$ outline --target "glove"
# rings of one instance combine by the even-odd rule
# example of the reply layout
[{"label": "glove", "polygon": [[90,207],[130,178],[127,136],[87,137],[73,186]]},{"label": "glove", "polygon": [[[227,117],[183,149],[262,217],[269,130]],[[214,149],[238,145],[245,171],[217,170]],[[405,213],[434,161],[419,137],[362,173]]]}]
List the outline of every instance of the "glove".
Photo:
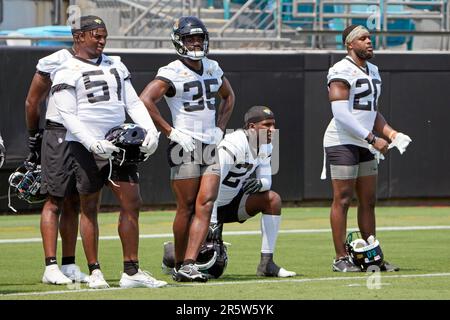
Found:
[{"label": "glove", "polygon": [[28,144],[30,152],[27,157],[25,161],[25,163],[33,164],[37,165],[40,164],[41,159],[40,154],[41,156],[41,147],[43,134],[43,130],[41,129],[36,131],[34,130],[30,130],[29,133]]},{"label": "glove", "polygon": [[39,130],[33,134],[30,131],[30,135],[28,139],[28,144],[30,152],[36,152],[40,154],[41,150],[42,139],[43,135],[43,130]]},{"label": "glove", "polygon": [[157,149],[159,140],[160,132],[157,133],[153,132],[147,132],[146,136],[141,146],[139,147],[141,152],[142,152],[148,157],[153,154],[156,150]]},{"label": "glove", "polygon": [[119,152],[120,150],[119,148],[113,145],[110,141],[106,140],[97,140],[96,142],[91,145],[89,149],[91,151],[99,156],[104,159],[108,159],[112,157],[112,153],[115,152]]},{"label": "glove", "polygon": [[213,134],[212,132],[213,138],[213,144],[215,144],[217,146],[223,138],[224,134],[224,132],[218,127],[217,127],[213,129]]},{"label": "glove", "polygon": [[252,178],[247,180],[246,180],[243,185],[243,190],[245,194],[250,194],[258,192],[262,187],[262,183],[260,179]]},{"label": "glove", "polygon": [[174,128],[173,127],[170,134],[168,137],[170,140],[175,142],[181,145],[183,148],[185,152],[190,152],[194,150],[195,146],[194,139],[190,136]]},{"label": "glove", "polygon": [[411,138],[408,136],[400,132],[399,131],[396,135],[395,139],[392,141],[388,148],[389,149],[395,147],[399,150],[400,154],[403,154],[406,150],[406,149],[410,142],[412,142]]},{"label": "glove", "polygon": [[380,160],[385,160],[385,158],[383,154],[379,151],[374,148],[373,145],[369,145],[369,147],[368,148],[371,153],[374,154],[375,159],[379,164]]},{"label": "glove", "polygon": [[0,168],[2,167],[5,159],[5,154],[6,150],[0,138]]}]

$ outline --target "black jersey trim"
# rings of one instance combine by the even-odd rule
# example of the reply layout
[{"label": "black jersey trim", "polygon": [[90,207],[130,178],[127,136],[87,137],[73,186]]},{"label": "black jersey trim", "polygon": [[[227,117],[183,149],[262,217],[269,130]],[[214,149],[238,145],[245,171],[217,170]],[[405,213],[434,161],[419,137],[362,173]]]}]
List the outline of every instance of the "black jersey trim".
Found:
[{"label": "black jersey trim", "polygon": [[38,70],[36,70],[36,73],[44,77],[49,78],[50,78],[50,73]]},{"label": "black jersey trim", "polygon": [[102,54],[95,63],[86,59],[73,55],[75,56],[73,57],[85,63],[93,65],[98,66],[101,64],[102,60]]},{"label": "black jersey trim", "polygon": [[351,87],[350,83],[347,79],[339,78],[334,78],[330,80],[328,84],[328,86],[333,82],[343,82],[349,87]]},{"label": "black jersey trim", "polygon": [[176,90],[175,86],[171,80],[167,78],[161,76],[157,76],[155,79],[163,81],[169,84],[170,86],[165,95],[168,97],[172,97],[175,96],[176,92]]},{"label": "black jersey trim", "polygon": [[51,88],[51,94],[55,94],[53,93],[60,91],[67,89],[75,89],[75,87],[64,83],[63,84],[59,84],[55,85]]},{"label": "black jersey trim", "polygon": [[187,68],[201,76],[203,75],[204,70],[203,61],[199,61],[201,62],[201,66],[200,70],[197,70],[193,68],[187,64],[185,62],[183,59],[179,59],[183,65],[185,65]]},{"label": "black jersey trim", "polygon": [[366,66],[365,70],[360,66],[356,64],[353,60],[347,57],[345,59],[347,60],[357,67],[359,67],[357,68],[364,72],[368,75],[369,75],[369,69],[367,63]]},{"label": "black jersey trim", "polygon": [[234,153],[229,150],[229,149],[224,146],[221,146],[217,149],[222,149],[228,153],[233,159],[234,163],[237,159],[237,158]]}]

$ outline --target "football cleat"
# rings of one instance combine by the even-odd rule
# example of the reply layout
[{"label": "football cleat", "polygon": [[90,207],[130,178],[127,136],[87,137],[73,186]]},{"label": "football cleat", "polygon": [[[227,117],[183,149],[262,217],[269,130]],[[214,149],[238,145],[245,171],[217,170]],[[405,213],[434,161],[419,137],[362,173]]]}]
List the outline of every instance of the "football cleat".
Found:
[{"label": "football cleat", "polygon": [[66,265],[62,265],[61,267],[61,271],[63,274],[74,282],[87,283],[89,282],[89,276],[81,271],[79,267],[75,264],[70,264]]},{"label": "football cleat", "polygon": [[109,284],[105,281],[103,274],[100,269],[96,269],[91,273],[88,284],[89,288],[96,289],[102,289],[109,288]]},{"label": "football cleat", "polygon": [[72,280],[67,277],[62,273],[57,264],[53,264],[46,267],[42,278],[42,282],[46,284],[53,284],[58,285],[71,284]]},{"label": "football cleat", "polygon": [[361,268],[354,264],[351,260],[349,256],[345,256],[333,261],[332,268],[333,271],[338,272],[361,272]]},{"label": "football cleat", "polygon": [[186,264],[188,265],[184,265],[173,275],[173,279],[178,282],[207,282],[208,280],[208,276],[199,271],[197,266],[193,264]]},{"label": "football cleat", "polygon": [[383,262],[380,266],[380,270],[386,272],[390,272],[399,271],[400,269],[399,267],[389,263],[390,262],[384,261]]},{"label": "football cleat", "polygon": [[167,282],[158,280],[152,277],[150,273],[138,269],[137,273],[131,276],[125,273],[123,273],[119,283],[120,287],[125,288],[137,288],[141,287],[152,288],[159,288],[167,285]]},{"label": "football cleat", "polygon": [[284,268],[280,268],[280,269],[277,276],[278,277],[286,278],[287,277],[292,277],[296,276],[296,273],[292,271],[285,270]]}]

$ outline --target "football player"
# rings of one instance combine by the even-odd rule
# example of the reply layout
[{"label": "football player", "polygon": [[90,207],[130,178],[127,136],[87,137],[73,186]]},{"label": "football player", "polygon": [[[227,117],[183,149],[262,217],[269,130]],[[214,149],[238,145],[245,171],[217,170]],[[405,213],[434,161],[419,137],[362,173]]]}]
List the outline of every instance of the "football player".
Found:
[{"label": "football player", "polygon": [[4,162],[6,149],[5,149],[3,140],[1,134],[0,135],[0,168],[2,167]]},{"label": "football player", "polygon": [[124,288],[139,287],[160,287],[166,285],[166,282],[155,279],[139,268],[138,255],[139,229],[138,219],[141,202],[137,168],[136,164],[113,165],[111,159],[113,152],[119,152],[119,148],[104,138],[105,134],[112,128],[125,123],[125,110],[135,123],[146,130],[146,135],[140,150],[148,156],[154,153],[158,144],[158,133],[144,105],[137,95],[130,81],[130,73],[118,57],[108,57],[102,53],[106,44],[107,30],[103,20],[95,16],[85,16],[80,19],[79,27],[72,30],[74,41],[77,45],[77,50],[74,56],[64,62],[56,72],[51,90],[57,110],[63,120],[63,124],[67,129],[66,137],[71,155],[71,166],[76,177],[76,187],[80,196],[81,213],[80,226],[86,256],[90,273],[89,288],[102,288],[109,287],[102,274],[98,260],[98,229],[97,216],[100,191],[109,176],[112,182],[110,186],[121,206],[118,230],[122,242],[124,270],[119,285]]},{"label": "football player", "polygon": [[254,106],[247,111],[244,118],[245,127],[225,136],[218,148],[221,171],[221,178],[218,196],[214,205],[211,222],[221,224],[225,223],[238,222],[242,223],[261,212],[261,231],[262,235],[261,258],[256,272],[257,276],[280,277],[291,277],[297,274],[280,267],[273,261],[273,257],[281,219],[281,198],[277,193],[271,190],[272,174],[271,162],[272,148],[272,135],[275,129],[275,122],[274,113],[267,106]]},{"label": "football player", "polygon": [[[159,69],[156,78],[148,84],[140,96],[158,128],[171,140],[168,151],[171,185],[177,201],[176,216],[173,223],[176,261],[176,272],[173,278],[177,281],[196,281],[203,282],[208,280],[194,265],[201,246],[207,235],[213,204],[217,196],[220,170],[215,154],[215,148],[222,138],[225,128],[233,110],[235,97],[231,86],[217,62],[206,57],[209,49],[209,34],[202,21],[195,17],[180,17],[175,23],[171,37],[177,53],[180,58]],[[162,117],[156,105],[164,96],[172,115],[172,126]],[[215,94],[221,97],[216,123]]]},{"label": "football player", "polygon": [[[73,56],[76,49],[76,43],[72,48],[60,50],[39,60],[25,102],[26,122],[29,133],[29,145],[30,153],[25,161],[37,164],[41,162],[42,172],[42,183],[41,192],[49,195],[42,209],[40,226],[43,243],[46,266],[42,280],[44,283],[55,284],[67,284],[73,281],[87,282],[89,278],[86,274],[82,273],[75,263],[75,253],[78,230],[79,197],[75,187],[73,174],[67,168],[69,153],[67,143],[64,139],[67,130],[62,126],[63,121],[56,109],[52,97],[48,95],[56,69],[64,62]],[[45,131],[43,132],[39,129],[40,111],[40,104],[48,97],[45,118]],[[58,223],[62,242],[62,258],[61,269],[59,269],[56,257],[58,229]],[[41,154],[41,143],[43,152]]]},{"label": "football player", "polygon": [[[367,61],[373,57],[373,49],[369,32],[365,27],[358,25],[351,25],[344,30],[342,37],[343,42],[347,49],[348,55],[329,69],[328,76],[329,100],[331,104],[333,116],[325,132],[323,142],[327,159],[330,164],[331,176],[333,191],[333,201],[331,209],[330,218],[333,239],[336,255],[332,265],[332,270],[340,272],[352,272],[360,270],[349,257],[345,247],[347,214],[355,189],[358,200],[358,226],[365,241],[370,235],[375,236],[375,219],[376,185],[378,170],[376,157],[387,153],[388,149],[395,146],[403,154],[411,140],[408,136],[393,129],[379,111],[378,100],[380,96],[382,81],[377,67]],[[382,269],[390,271],[399,269],[385,262]],[[322,180],[326,175],[324,170]]]}]

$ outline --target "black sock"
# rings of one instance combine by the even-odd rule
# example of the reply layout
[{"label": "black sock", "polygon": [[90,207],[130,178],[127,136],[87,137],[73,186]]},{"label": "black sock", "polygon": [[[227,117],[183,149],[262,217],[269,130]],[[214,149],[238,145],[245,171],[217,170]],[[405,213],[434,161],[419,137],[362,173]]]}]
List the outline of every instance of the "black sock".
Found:
[{"label": "black sock", "polygon": [[65,257],[62,257],[62,265],[76,264],[75,263],[75,256],[69,256]]},{"label": "black sock", "polygon": [[45,265],[47,266],[55,264],[57,264],[57,262],[56,257],[49,257],[45,258]]},{"label": "black sock", "polygon": [[134,261],[130,260],[131,261],[124,261],[124,273],[125,273],[130,276],[132,276],[138,272],[139,267],[139,263],[138,261]]},{"label": "black sock", "polygon": [[183,267],[185,265],[191,264],[195,264],[195,261],[191,259],[187,259],[182,263]]},{"label": "black sock", "polygon": [[181,267],[183,263],[179,262],[177,262],[175,266],[175,269],[178,271]]},{"label": "black sock", "polygon": [[88,264],[88,266],[90,274],[92,274],[93,271],[97,269],[100,269],[100,264],[97,262],[96,262],[92,264]]}]

